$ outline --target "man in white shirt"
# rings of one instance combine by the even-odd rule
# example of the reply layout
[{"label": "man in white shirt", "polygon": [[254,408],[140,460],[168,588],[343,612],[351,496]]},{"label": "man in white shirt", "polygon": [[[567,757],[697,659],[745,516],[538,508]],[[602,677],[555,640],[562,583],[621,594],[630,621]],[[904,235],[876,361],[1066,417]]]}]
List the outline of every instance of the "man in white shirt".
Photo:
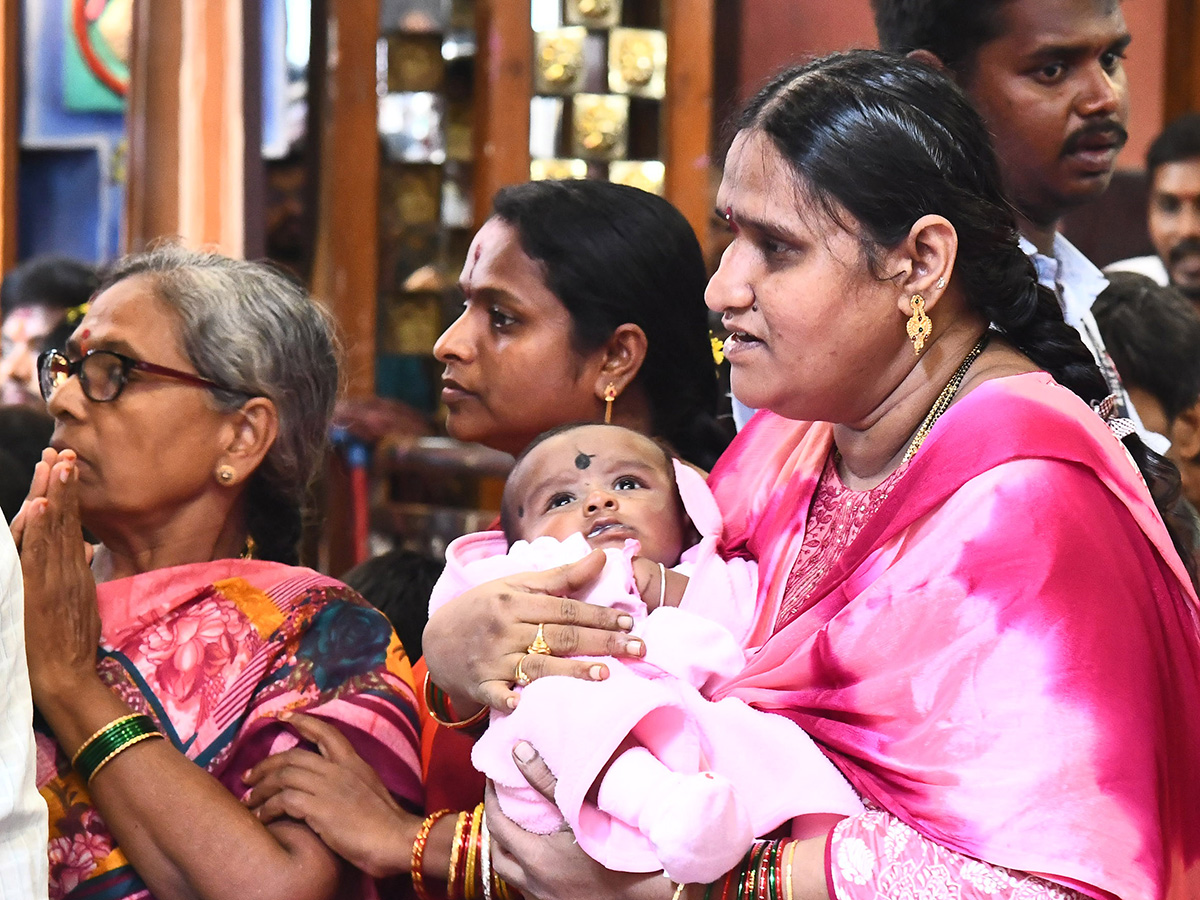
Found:
[{"label": "man in white shirt", "polygon": [[33,705],[25,651],[23,582],[17,551],[9,531],[0,515],[0,900],[25,900],[29,898],[46,898],[48,893],[48,811],[35,785],[36,753],[32,725]]},{"label": "man in white shirt", "polygon": [[1173,120],[1151,145],[1147,157],[1147,168],[1150,184],[1147,219],[1150,235],[1156,254],[1119,261],[1106,267],[1106,271],[1128,271],[1149,276],[1161,285],[1170,284],[1200,309],[1200,114],[1190,113]]},{"label": "man in white shirt", "polygon": [[[1017,213],[1023,248],[1032,257],[1040,282],[1057,292],[1067,323],[1075,327],[1095,357],[1118,400],[1119,414],[1133,419],[1143,437],[1147,436],[1109,358],[1089,308],[1107,283],[1102,273],[1057,231],[1065,212],[1097,198],[1108,187],[1118,154],[1127,139],[1128,97],[1123,58],[1130,39],[1118,0],[871,0],[882,48],[916,58],[947,71],[971,99],[991,130],[1007,193]],[[1149,436],[1152,447],[1165,449],[1166,441]]]}]

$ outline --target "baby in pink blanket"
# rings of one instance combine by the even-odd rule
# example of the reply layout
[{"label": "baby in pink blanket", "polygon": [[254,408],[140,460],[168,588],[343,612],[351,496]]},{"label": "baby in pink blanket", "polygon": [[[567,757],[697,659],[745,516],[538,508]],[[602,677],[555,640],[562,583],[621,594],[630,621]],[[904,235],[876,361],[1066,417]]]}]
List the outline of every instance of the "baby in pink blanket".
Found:
[{"label": "baby in pink blanket", "polygon": [[[740,861],[754,839],[793,819],[794,836],[816,835],[839,818],[863,810],[856,794],[806,734],[787,718],[755,710],[735,698],[709,702],[706,690],[743,669],[742,641],[753,617],[756,588],[754,563],[720,558],[721,515],[701,475],[672,458],[651,439],[617,426],[579,425],[548,432],[520,457],[505,486],[502,519],[505,532],[486,532],[459,537],[447,549],[447,567],[431,598],[431,612],[471,586],[513,573],[553,568],[603,548],[608,558],[601,576],[584,599],[629,613],[647,648],[643,661],[604,659],[610,676],[599,683],[563,677],[539,678],[521,690],[519,705],[510,713],[493,712],[489,727],[473,749],[473,765],[493,780],[503,811],[528,830],[546,834],[567,821],[584,851],[610,869],[637,872],[664,870],[675,882],[711,882]],[[534,745],[558,779],[553,805],[530,787],[513,762],[510,749],[521,739]],[[683,591],[664,587],[652,610],[641,597],[634,579],[634,562],[658,573],[658,563],[689,578]]]}]

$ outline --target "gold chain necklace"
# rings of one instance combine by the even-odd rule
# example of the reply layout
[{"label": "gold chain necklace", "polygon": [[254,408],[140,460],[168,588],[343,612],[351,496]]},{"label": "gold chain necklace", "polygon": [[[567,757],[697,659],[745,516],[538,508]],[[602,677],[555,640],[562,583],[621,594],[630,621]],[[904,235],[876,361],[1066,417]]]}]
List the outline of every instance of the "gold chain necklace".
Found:
[{"label": "gold chain necklace", "polygon": [[956,394],[968,370],[984,349],[988,341],[989,336],[986,331],[964,359],[936,399],[932,407],[921,423],[901,461],[906,464],[915,455],[935,423],[946,410]]}]

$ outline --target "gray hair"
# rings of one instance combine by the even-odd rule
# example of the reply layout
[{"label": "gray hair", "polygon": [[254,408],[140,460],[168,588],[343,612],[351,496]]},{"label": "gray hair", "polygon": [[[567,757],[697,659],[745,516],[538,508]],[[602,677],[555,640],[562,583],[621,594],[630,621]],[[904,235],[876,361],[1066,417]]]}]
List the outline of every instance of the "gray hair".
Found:
[{"label": "gray hair", "polygon": [[119,260],[105,278],[101,290],[132,277],[147,276],[157,296],[179,314],[184,351],[200,375],[230,389],[212,391],[220,406],[234,410],[253,395],[271,399],[279,414],[279,434],[256,474],[277,498],[300,506],[323,458],[329,424],[338,390],[338,349],[330,316],[303,288],[269,266],[169,244]]}]

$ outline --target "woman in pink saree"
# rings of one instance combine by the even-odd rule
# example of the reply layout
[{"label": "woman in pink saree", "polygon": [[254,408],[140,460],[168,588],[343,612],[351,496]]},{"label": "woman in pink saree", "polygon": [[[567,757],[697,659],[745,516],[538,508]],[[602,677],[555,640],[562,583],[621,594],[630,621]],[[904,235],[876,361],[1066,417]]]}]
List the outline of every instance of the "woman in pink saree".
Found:
[{"label": "woman in pink saree", "polygon": [[[1110,898],[1154,900],[1200,896],[1200,631],[1190,537],[1177,514],[1178,475],[1112,416],[1109,385],[1022,253],[984,125],[953,84],[919,63],[863,51],[826,58],[781,74],[750,103],[728,155],[717,207],[734,234],[707,296],[732,336],[725,344],[739,398],[762,411],[732,444],[709,479],[725,518],[724,553],[755,558],[760,568],[758,607],[746,669],[715,692],[787,717],[808,732],[853,784],[869,808],[814,839],[769,835],[729,875],[712,885],[673,885],[663,878],[609,873],[580,855],[568,835],[528,836],[491,806],[487,812],[495,871],[528,895],[544,898],[840,898]],[[491,582],[450,601],[430,622],[423,640],[430,673],[463,713],[474,703],[504,704],[518,659],[531,677],[580,675],[571,659],[522,656],[536,632],[561,650],[600,640],[605,632],[573,624],[581,613],[564,599],[595,573],[594,560],[558,571]],[[555,780],[530,746],[518,745],[513,754],[533,784],[550,794]]]},{"label": "woman in pink saree", "polygon": [[[420,808],[412,671],[387,620],[342,584],[295,564],[303,495],[320,459],[337,385],[337,361],[328,320],[302,290],[263,266],[166,246],[118,263],[65,347],[45,352],[39,360],[41,387],[57,426],[14,527],[24,573],[29,664],[35,705],[39,788],[50,810],[50,897],[55,898],[318,898],[375,896],[375,884],[347,865],[308,826],[292,820],[264,825],[238,802],[249,791],[244,774],[261,760],[301,743],[287,717],[299,710],[326,722],[384,777],[376,787],[392,805]],[[102,541],[94,551],[81,541],[81,523]]]}]

